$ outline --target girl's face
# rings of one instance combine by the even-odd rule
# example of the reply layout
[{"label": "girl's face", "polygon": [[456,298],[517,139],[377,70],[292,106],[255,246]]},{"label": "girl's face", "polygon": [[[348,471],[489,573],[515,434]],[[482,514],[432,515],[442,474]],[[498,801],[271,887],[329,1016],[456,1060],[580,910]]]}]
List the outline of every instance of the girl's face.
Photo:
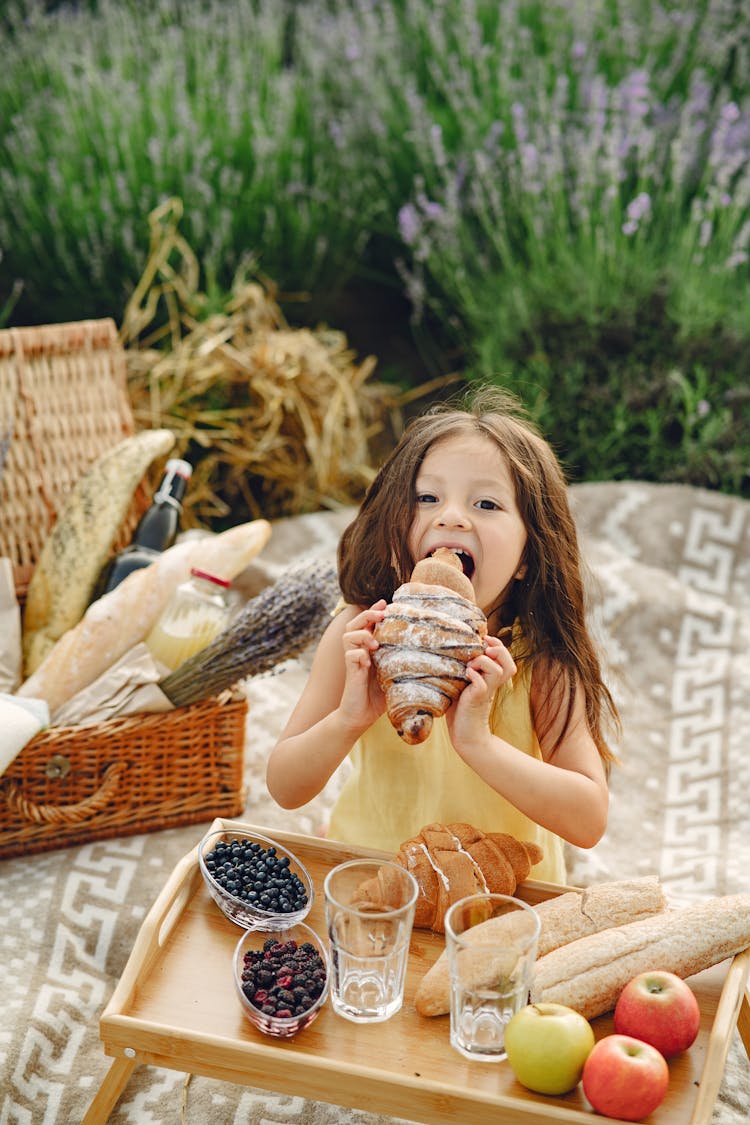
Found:
[{"label": "girl's face", "polygon": [[416,478],[416,511],[408,538],[409,549],[415,561],[431,555],[438,547],[449,547],[459,552],[465,571],[472,581],[478,606],[487,614],[500,604],[513,580],[525,576],[525,566],[521,561],[528,536],[517,505],[514,487],[506,458],[494,442],[485,436],[465,434],[442,439],[431,447],[421,465]]}]

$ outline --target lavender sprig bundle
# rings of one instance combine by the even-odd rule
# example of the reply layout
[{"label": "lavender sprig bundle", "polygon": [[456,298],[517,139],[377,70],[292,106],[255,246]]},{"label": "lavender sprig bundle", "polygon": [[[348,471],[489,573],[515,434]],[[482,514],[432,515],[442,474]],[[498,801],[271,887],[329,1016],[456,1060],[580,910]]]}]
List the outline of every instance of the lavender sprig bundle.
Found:
[{"label": "lavender sprig bundle", "polygon": [[231,687],[241,679],[267,671],[281,662],[298,654],[322,634],[339,595],[336,568],[326,560],[310,560],[290,568],[274,583],[248,602],[226,629],[205,648],[187,660],[159,684],[174,706],[183,706],[211,696]]}]

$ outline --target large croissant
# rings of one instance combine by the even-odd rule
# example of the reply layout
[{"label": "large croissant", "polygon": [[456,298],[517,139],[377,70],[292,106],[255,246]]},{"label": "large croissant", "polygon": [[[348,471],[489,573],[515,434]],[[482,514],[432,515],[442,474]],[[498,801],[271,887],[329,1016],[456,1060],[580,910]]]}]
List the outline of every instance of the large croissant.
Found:
[{"label": "large croissant", "polygon": [[385,695],[387,712],[394,728],[406,743],[416,746],[428,737],[435,717],[442,716],[467,684],[466,664],[484,651],[487,628],[486,618],[475,602],[472,584],[463,572],[460,560],[452,550],[441,548],[415,565],[410,581],[397,589],[374,633],[380,645],[373,655],[378,682]]},{"label": "large croissant", "polygon": [[[394,861],[413,874],[419,886],[414,922],[415,927],[443,933],[445,913],[451,904],[466,896],[479,893],[513,894],[518,884],[527,878],[532,867],[541,861],[544,852],[536,843],[517,840],[513,835],[498,833],[485,833],[467,823],[435,824],[424,826],[418,835],[403,842]],[[389,890],[389,869],[383,866],[376,877],[362,884],[359,889],[361,901],[381,905],[396,905],[398,901]]]}]

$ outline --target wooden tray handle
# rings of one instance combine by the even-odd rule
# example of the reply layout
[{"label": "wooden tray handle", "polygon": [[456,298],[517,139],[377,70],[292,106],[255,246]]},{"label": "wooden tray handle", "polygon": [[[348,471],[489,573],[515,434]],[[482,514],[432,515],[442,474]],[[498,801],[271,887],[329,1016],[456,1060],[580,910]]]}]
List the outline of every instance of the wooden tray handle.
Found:
[{"label": "wooden tray handle", "polygon": [[39,824],[74,824],[79,823],[95,815],[111,803],[118,789],[122,775],[128,768],[127,763],[114,763],[107,768],[103,776],[102,784],[96,792],[82,801],[66,806],[40,805],[26,799],[16,783],[8,783],[5,787],[8,808],[26,820]]}]

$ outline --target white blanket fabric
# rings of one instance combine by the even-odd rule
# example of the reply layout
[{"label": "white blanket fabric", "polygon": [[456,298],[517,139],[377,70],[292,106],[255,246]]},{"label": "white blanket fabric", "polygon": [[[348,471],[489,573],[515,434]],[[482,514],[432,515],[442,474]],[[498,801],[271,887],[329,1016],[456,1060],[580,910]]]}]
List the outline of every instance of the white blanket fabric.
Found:
[{"label": "white blanket fabric", "polygon": [[[611,685],[622,710],[625,734],[611,782],[611,816],[606,836],[592,852],[569,851],[570,881],[578,883],[656,872],[676,900],[750,890],[750,502],[682,486],[607,483],[573,486],[572,498],[591,575],[591,619],[607,653]],[[1,969],[3,1013],[0,1029],[0,1122],[65,1123],[79,1121],[111,1065],[98,1040],[98,1019],[124,967],[143,918],[177,861],[198,842],[204,825],[165,831],[0,862],[3,920]],[[135,1072],[110,1120],[117,1125],[187,1121],[202,1125],[390,1125],[390,1118],[195,1077],[186,1089],[184,1074],[143,1067]],[[264,786],[265,757],[301,689],[309,662],[309,654],[250,682],[246,770],[248,796],[245,819],[261,825],[314,833],[324,821],[341,781],[337,776],[312,804],[290,814],[274,806]],[[264,581],[270,581],[299,556],[311,552],[331,556],[350,512],[281,520],[255,566]],[[745,1125],[750,1104],[750,1064],[735,1032],[712,1125]]]}]

